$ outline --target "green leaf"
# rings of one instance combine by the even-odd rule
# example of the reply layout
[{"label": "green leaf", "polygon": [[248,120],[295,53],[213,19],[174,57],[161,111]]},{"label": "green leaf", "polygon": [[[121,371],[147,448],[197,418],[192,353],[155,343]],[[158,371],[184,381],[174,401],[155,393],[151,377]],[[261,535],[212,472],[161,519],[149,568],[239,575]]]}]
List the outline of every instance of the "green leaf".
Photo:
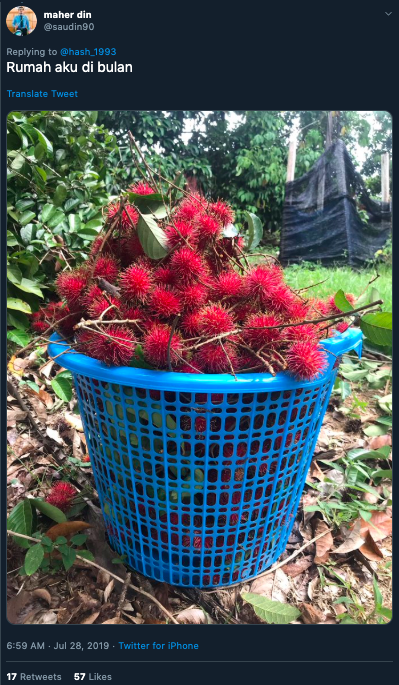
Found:
[{"label": "green leaf", "polygon": [[30,499],[31,503],[43,514],[49,518],[57,523],[62,523],[67,521],[65,514],[58,508],[40,499]]},{"label": "green leaf", "polygon": [[383,416],[385,417],[380,417],[375,421],[378,423],[389,426],[392,426],[392,417],[390,416]]},{"label": "green leaf", "polygon": [[386,607],[380,606],[382,605],[378,605],[376,608],[376,613],[382,616],[391,620],[392,618],[392,610]]},{"label": "green leaf", "polygon": [[12,264],[7,267],[7,277],[10,282],[14,284],[16,284],[20,282],[22,278],[22,274],[20,270],[17,265],[13,264]]},{"label": "green leaf", "polygon": [[68,378],[56,376],[51,382],[52,387],[57,396],[65,402],[69,402],[72,398],[72,383]]},{"label": "green leaf", "polygon": [[69,226],[71,231],[76,232],[78,232],[81,226],[81,222],[80,218],[78,214],[69,214],[68,216],[68,220]]},{"label": "green leaf", "polygon": [[98,233],[99,232],[94,229],[85,227],[79,230],[78,235],[82,238],[86,240],[93,240],[97,237]]},{"label": "green leaf", "polygon": [[82,201],[77,198],[70,198],[65,202],[64,206],[64,210],[67,212],[69,211],[81,203],[81,202]]},{"label": "green leaf", "polygon": [[19,299],[15,298],[7,298],[7,308],[10,309],[16,310],[27,313],[27,314],[31,314],[31,309],[30,305],[23,301]]},{"label": "green leaf", "polygon": [[347,299],[343,290],[339,290],[336,294],[334,298],[334,302],[337,308],[342,312],[349,312],[353,310],[354,309],[353,307]]},{"label": "green leaf", "polygon": [[271,600],[258,594],[245,592],[241,593],[244,600],[250,603],[254,608],[255,612],[260,618],[268,623],[280,624],[281,625],[290,623],[301,616],[301,612],[294,607],[287,604]]},{"label": "green leaf", "polygon": [[65,215],[63,211],[59,209],[56,209],[54,213],[51,215],[50,219],[45,222],[49,228],[55,228],[65,219]]},{"label": "green leaf", "polygon": [[[80,556],[89,561],[94,561],[94,555],[88,550],[79,550],[78,552],[79,556]],[[113,559],[112,562],[113,563],[114,563]]]},{"label": "green leaf", "polygon": [[43,223],[47,223],[49,219],[53,216],[56,211],[55,205],[51,204],[45,204],[42,209],[40,217]]},{"label": "green leaf", "polygon": [[62,551],[62,558],[64,566],[67,571],[71,568],[76,558],[77,553],[75,549],[71,547],[68,547],[66,551]]},{"label": "green leaf", "polygon": [[34,206],[36,202],[32,199],[25,198],[17,201],[15,207],[17,211],[22,212]]},{"label": "green leaf", "polygon": [[141,214],[138,223],[137,230],[140,241],[144,251],[151,259],[160,259],[168,254],[167,241],[165,232],[158,225],[154,220],[151,215],[145,214]]},{"label": "green leaf", "polygon": [[371,476],[373,480],[378,479],[388,479],[392,480],[392,469],[378,469],[371,474]]},{"label": "green leaf", "polygon": [[29,342],[31,338],[29,334],[25,331],[18,329],[14,329],[7,332],[7,338],[21,347],[25,347]]},{"label": "green leaf", "polygon": [[[17,533],[30,536],[33,531],[34,515],[31,504],[29,499],[24,499],[15,506],[8,517],[7,522],[7,529]],[[29,541],[16,537],[12,539],[20,546],[26,548],[30,547]]]},{"label": "green leaf", "polygon": [[81,545],[85,543],[87,539],[87,535],[83,534],[77,534],[72,537],[70,541],[72,543],[75,545]]},{"label": "green leaf", "polygon": [[363,370],[357,370],[349,372],[347,372],[340,370],[340,374],[345,378],[348,380],[353,381],[357,381],[362,379],[366,377],[369,373],[367,369]]},{"label": "green leaf", "polygon": [[386,433],[386,429],[381,426],[375,425],[373,424],[363,429],[363,432],[369,437],[375,437],[379,436],[387,434]]},{"label": "green leaf", "polygon": [[33,294],[43,299],[43,294],[41,290],[35,281],[31,281],[30,279],[22,278],[21,283],[15,283],[16,287],[25,292]]},{"label": "green leaf", "polygon": [[25,558],[24,565],[26,574],[29,576],[36,572],[40,566],[43,560],[44,556],[44,549],[40,542],[32,546],[27,552]]},{"label": "green leaf", "polygon": [[64,183],[58,185],[56,189],[53,197],[53,201],[56,206],[59,206],[63,204],[66,199],[67,195],[67,189]]},{"label": "green leaf", "polygon": [[376,578],[374,574],[373,579],[373,587],[375,602],[376,605],[382,605],[383,601],[383,598],[378,586]]},{"label": "green leaf", "polygon": [[247,246],[247,249],[255,249],[259,244],[263,236],[263,227],[261,222],[258,216],[247,211],[244,212],[246,219],[248,223],[249,235]]},{"label": "green leaf", "polygon": [[7,313],[7,325],[12,326],[19,330],[25,330],[29,327],[30,323],[26,315],[21,312],[18,312],[10,310]]},{"label": "green leaf", "polygon": [[46,150],[45,146],[41,143],[40,142],[35,146],[34,153],[35,157],[37,161],[40,161],[46,154]]},{"label": "green leaf", "polygon": [[366,338],[370,340],[372,343],[383,346],[392,346],[392,312],[379,312],[377,313],[371,313],[363,316],[360,321],[360,327]]},{"label": "green leaf", "polygon": [[23,212],[19,218],[19,222],[21,226],[24,226],[29,223],[34,219],[36,215],[35,212],[33,212],[28,210]]},{"label": "green leaf", "polygon": [[[102,223],[103,223],[101,219],[92,219],[85,224],[85,228],[88,229],[98,229],[102,227]],[[98,233],[98,230],[95,232]]]},{"label": "green leaf", "polygon": [[53,151],[53,148],[51,143],[43,133],[38,129],[34,127],[32,127],[36,132],[40,143],[42,144],[45,149],[47,153],[47,154],[52,155]]},{"label": "green leaf", "polygon": [[32,241],[35,235],[36,229],[35,225],[34,225],[30,223],[22,227],[20,232],[20,236],[24,244],[25,245],[29,245]]}]

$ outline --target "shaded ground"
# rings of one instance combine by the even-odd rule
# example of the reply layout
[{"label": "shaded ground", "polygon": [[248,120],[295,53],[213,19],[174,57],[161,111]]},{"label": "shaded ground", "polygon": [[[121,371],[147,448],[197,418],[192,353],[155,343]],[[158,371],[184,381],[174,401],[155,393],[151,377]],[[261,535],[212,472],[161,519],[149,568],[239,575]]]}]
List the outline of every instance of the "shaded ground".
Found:
[{"label": "shaded ground", "polygon": [[[374,576],[385,608],[391,607],[391,467],[389,414],[390,366],[385,362],[369,359],[367,367],[348,357],[344,360],[343,375],[332,396],[321,432],[296,521],[286,550],[275,567],[251,582],[216,590],[181,589],[152,581],[116,563],[117,555],[108,546],[79,415],[75,413],[76,398],[65,404],[55,396],[50,383],[59,367],[47,362],[44,351],[39,355],[35,352],[9,365],[8,426],[8,510],[27,497],[45,497],[52,483],[58,479],[69,480],[81,494],[80,510],[70,519],[89,523],[87,546],[100,568],[78,559],[67,572],[62,568],[54,573],[39,571],[30,576],[19,574],[26,552],[10,540],[8,561],[9,617],[15,623],[102,623],[106,621],[142,624],[174,621],[192,623],[262,623],[254,608],[242,598],[242,593],[250,592],[298,609],[294,623],[386,622],[389,616],[375,615]],[[55,523],[41,515],[38,528],[44,533]],[[368,374],[355,381],[349,379],[363,370]],[[369,455],[358,462],[356,449]],[[317,542],[307,543],[324,532]]]}]

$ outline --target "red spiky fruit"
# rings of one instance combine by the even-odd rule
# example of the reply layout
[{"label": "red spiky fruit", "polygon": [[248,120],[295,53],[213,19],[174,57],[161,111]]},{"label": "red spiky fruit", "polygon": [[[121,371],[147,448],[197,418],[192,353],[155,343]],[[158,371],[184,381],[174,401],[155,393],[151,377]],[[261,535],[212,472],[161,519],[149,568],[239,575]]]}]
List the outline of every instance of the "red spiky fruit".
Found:
[{"label": "red spiky fruit", "polygon": [[245,339],[254,350],[258,350],[265,345],[275,344],[281,339],[281,329],[277,328],[266,328],[270,326],[277,326],[282,322],[274,315],[254,314],[249,316],[245,324],[244,335]]},{"label": "red spiky fruit", "polygon": [[234,221],[234,212],[232,208],[227,204],[221,200],[217,200],[217,201],[209,204],[209,210],[224,227]]},{"label": "red spiky fruit", "polygon": [[43,320],[37,319],[39,320],[34,321],[31,326],[35,333],[41,335],[46,332],[49,327],[50,324],[47,323]]},{"label": "red spiky fruit", "polygon": [[197,241],[197,232],[191,223],[182,220],[176,219],[174,225],[167,226],[165,230],[168,246],[173,249],[179,246],[187,245],[188,242],[193,247]]},{"label": "red spiky fruit", "polygon": [[188,285],[181,289],[179,292],[180,297],[186,310],[191,310],[201,306],[207,302],[208,296],[208,289],[203,285],[199,283],[195,284]]},{"label": "red spiky fruit", "polygon": [[82,314],[81,312],[71,312],[70,308],[66,304],[57,312],[55,316],[57,323],[57,327],[61,334],[66,337],[70,337],[74,332],[74,326],[80,321]]},{"label": "red spiky fruit", "polygon": [[93,277],[98,277],[106,279],[109,283],[113,283],[117,280],[119,272],[119,267],[117,263],[113,258],[105,256],[105,257],[100,256],[97,260],[94,267],[93,273]]},{"label": "red spiky fruit", "polygon": [[181,327],[185,334],[191,337],[199,336],[199,311],[194,311],[189,313],[188,313],[182,318]]},{"label": "red spiky fruit", "polygon": [[204,213],[197,216],[195,223],[198,233],[198,237],[200,245],[204,246],[208,245],[210,241],[214,241],[220,237],[222,233],[222,223],[215,217],[210,214]]},{"label": "red spiky fruit", "polygon": [[182,247],[174,252],[171,257],[170,264],[176,275],[176,281],[183,285],[198,281],[200,278],[205,276],[205,265],[200,255],[195,251],[187,247]]},{"label": "red spiky fruit", "polygon": [[180,313],[182,307],[182,303],[177,293],[166,286],[158,286],[152,293],[149,304],[152,313],[163,319],[167,319]]},{"label": "red spiky fruit", "polygon": [[157,284],[162,285],[166,285],[173,286],[175,283],[175,275],[173,271],[169,266],[163,266],[156,269],[154,273],[154,279]]},{"label": "red spiky fruit", "polygon": [[113,324],[115,325],[107,325],[102,333],[92,330],[93,336],[90,345],[90,349],[92,356],[108,365],[127,366],[133,357],[136,341],[132,332],[122,325]]},{"label": "red spiky fruit", "polygon": [[54,484],[46,498],[46,502],[59,509],[64,512],[68,511],[71,507],[73,501],[77,494],[77,490],[69,483],[61,481]]},{"label": "red spiky fruit", "polygon": [[[170,327],[165,325],[155,324],[145,335],[143,341],[143,351],[145,359],[151,364],[158,368],[166,368],[168,364],[168,347],[171,331]],[[170,348],[170,361],[173,366],[177,366],[181,361],[181,357],[183,353],[183,348],[181,339],[178,334],[173,334],[171,339]]]},{"label": "red spiky fruit", "polygon": [[96,319],[100,319],[100,317],[107,320],[111,320],[117,318],[119,318],[118,313],[120,309],[121,304],[118,299],[108,295],[108,300],[103,296],[93,301],[89,308],[89,313],[91,318]]},{"label": "red spiky fruit", "polygon": [[192,193],[190,196],[185,198],[180,204],[175,214],[175,219],[187,221],[192,221],[200,214],[204,211],[207,206],[207,202],[204,197],[201,196],[197,193]]},{"label": "red spiky fruit", "polygon": [[153,281],[150,269],[143,265],[139,264],[133,264],[123,272],[120,278],[120,285],[123,296],[132,301],[147,302],[153,288]]},{"label": "red spiky fruit", "polygon": [[90,307],[95,301],[103,296],[103,292],[98,285],[93,285],[89,287],[89,288],[82,298],[82,304],[85,308],[89,309]]},{"label": "red spiky fruit", "polygon": [[295,302],[295,297],[291,290],[285,284],[280,284],[279,286],[273,287],[268,291],[266,291],[262,294],[261,299],[262,303],[272,310],[273,312],[284,315],[287,315]]},{"label": "red spiky fruit", "polygon": [[[139,220],[139,215],[137,209],[132,205],[126,204],[124,208],[119,217],[118,223],[121,229],[125,231],[131,231],[137,224]],[[119,201],[115,201],[108,205],[106,213],[107,215],[108,223],[112,223],[118,215],[121,206]]]},{"label": "red spiky fruit", "polygon": [[234,330],[235,326],[233,317],[223,306],[216,304],[211,304],[202,308],[199,313],[199,328],[202,335],[211,337]]},{"label": "red spiky fruit", "polygon": [[304,302],[299,299],[295,299],[295,294],[291,300],[286,301],[285,306],[283,313],[286,319],[293,321],[298,321],[312,318],[314,314],[309,308],[308,304]]},{"label": "red spiky fruit", "polygon": [[282,330],[282,337],[287,340],[292,342],[300,340],[309,340],[315,343],[317,342],[317,328],[315,325],[307,324],[301,325],[288,327]]},{"label": "red spiky fruit", "polygon": [[140,181],[134,184],[133,184],[129,187],[129,191],[133,193],[135,193],[139,195],[145,195],[154,194],[155,191],[153,189],[146,181]]},{"label": "red spiky fruit", "polygon": [[213,299],[217,300],[231,300],[240,296],[243,290],[243,278],[236,272],[231,270],[221,274],[217,277],[213,285]]},{"label": "red spiky fruit", "polygon": [[306,340],[301,340],[294,343],[289,349],[286,357],[289,371],[299,379],[312,380],[325,370],[327,363],[326,353],[320,347],[312,341]]},{"label": "red spiky fruit", "polygon": [[336,323],[335,327],[338,332],[341,333],[345,332],[345,331],[349,328],[350,324],[346,322],[341,322],[337,324]]},{"label": "red spiky fruit", "polygon": [[74,271],[61,273],[58,277],[56,283],[56,289],[60,296],[66,300],[69,306],[73,306],[78,304],[84,292],[87,282],[87,273],[80,269]]},{"label": "red spiky fruit", "polygon": [[208,343],[199,348],[194,358],[193,364],[198,366],[200,369],[210,373],[218,373],[231,372],[231,367],[237,368],[237,354],[233,346],[228,343],[223,343],[223,346],[217,342],[215,343]]},{"label": "red spiky fruit", "polygon": [[252,300],[256,299],[264,303],[265,299],[273,288],[274,290],[278,285],[282,283],[282,272],[277,266],[257,266],[252,268],[246,276],[244,284],[245,295]]}]

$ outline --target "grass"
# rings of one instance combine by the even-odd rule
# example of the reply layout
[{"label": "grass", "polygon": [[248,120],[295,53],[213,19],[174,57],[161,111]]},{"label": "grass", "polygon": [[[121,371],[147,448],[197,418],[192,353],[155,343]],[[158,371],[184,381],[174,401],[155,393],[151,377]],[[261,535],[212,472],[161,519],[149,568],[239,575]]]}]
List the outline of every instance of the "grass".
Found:
[{"label": "grass", "polygon": [[[336,266],[326,267],[309,262],[305,262],[301,264],[294,264],[284,269],[287,283],[294,289],[304,288],[322,281],[326,281],[310,289],[308,293],[321,298],[327,297],[341,289],[346,292],[353,293],[357,298],[364,291],[370,281],[376,274],[376,267],[366,267],[357,269],[347,266]],[[392,311],[392,269],[391,265],[379,264],[378,269],[379,277],[372,285],[378,292],[380,297],[384,302],[381,308],[385,311]],[[253,263],[257,262],[261,264],[262,260],[258,257],[248,260]],[[275,250],[264,250],[275,255]]]}]

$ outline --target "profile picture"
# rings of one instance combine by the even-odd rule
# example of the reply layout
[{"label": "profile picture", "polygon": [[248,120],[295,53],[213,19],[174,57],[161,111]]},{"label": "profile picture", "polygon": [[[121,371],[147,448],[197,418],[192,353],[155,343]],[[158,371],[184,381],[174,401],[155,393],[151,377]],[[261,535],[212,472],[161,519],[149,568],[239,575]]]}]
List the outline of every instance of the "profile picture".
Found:
[{"label": "profile picture", "polygon": [[6,19],[8,30],[18,37],[26,36],[32,33],[36,27],[37,23],[37,19],[36,15],[32,9],[24,5],[20,5],[13,8],[8,14]]}]

